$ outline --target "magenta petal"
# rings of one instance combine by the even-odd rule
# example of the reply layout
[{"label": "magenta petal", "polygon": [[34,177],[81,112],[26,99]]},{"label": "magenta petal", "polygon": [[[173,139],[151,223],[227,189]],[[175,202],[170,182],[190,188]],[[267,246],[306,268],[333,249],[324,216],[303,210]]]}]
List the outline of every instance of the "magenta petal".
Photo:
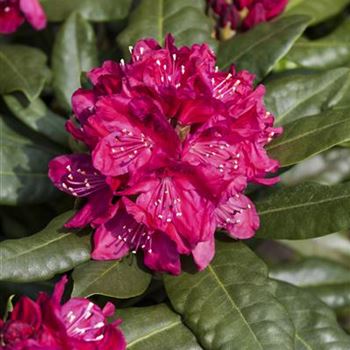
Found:
[{"label": "magenta petal", "polygon": [[87,119],[91,114],[94,109],[94,108],[96,101],[96,97],[94,92],[90,90],[81,89],[77,89],[79,90],[75,91],[72,97],[72,105],[73,111],[80,123],[83,125],[85,124]]},{"label": "magenta petal", "polygon": [[124,221],[120,212],[115,215],[116,216],[104,224],[98,227],[95,232],[93,238],[93,250],[91,255],[94,260],[116,260],[120,259],[129,253],[130,249],[129,245],[122,240],[118,238],[118,231],[122,233],[122,226],[124,226]]},{"label": "magenta petal", "polygon": [[98,173],[91,163],[91,157],[86,154],[75,154],[71,155],[65,155],[57,157],[50,161],[49,166],[49,172],[48,174],[51,180],[60,190],[77,197],[85,197],[95,192],[107,187],[104,176]]},{"label": "magenta petal", "polygon": [[145,251],[144,256],[144,261],[146,266],[153,270],[161,272],[167,272],[176,275],[180,274],[181,270],[180,257],[177,251],[176,244],[172,241],[162,232],[157,231],[152,234],[152,251]]},{"label": "magenta petal", "polygon": [[241,239],[247,239],[253,237],[256,231],[259,227],[259,218],[254,205],[247,197],[242,194],[234,193],[233,192],[225,198],[218,206],[216,210],[217,225],[227,230],[231,237]]},{"label": "magenta petal", "polygon": [[10,319],[14,321],[20,321],[27,324],[31,325],[33,329],[35,329],[40,326],[41,322],[41,314],[39,305],[26,296],[22,296],[16,304],[11,314]]},{"label": "magenta petal", "polygon": [[9,7],[10,6],[6,7],[10,10],[6,11],[5,10],[0,8],[0,33],[5,34],[9,34],[13,33],[23,24],[24,20],[24,18],[19,9],[18,4],[14,4],[13,6]]},{"label": "magenta petal", "polygon": [[195,262],[197,266],[200,271],[206,268],[208,265],[212,260],[215,254],[215,243],[214,234],[209,240],[202,242],[199,243],[192,252],[193,257]]},{"label": "magenta petal", "polygon": [[115,307],[113,303],[109,302],[107,302],[102,311],[105,317],[110,317],[114,315],[115,311]]},{"label": "magenta petal", "polygon": [[56,283],[53,294],[51,299],[54,303],[59,304],[61,301],[64,293],[65,287],[68,282],[68,279],[66,275],[64,275],[58,283]]},{"label": "magenta petal", "polygon": [[123,333],[113,325],[108,325],[104,333],[104,338],[98,345],[98,350],[125,350],[127,345]]},{"label": "magenta petal", "polygon": [[144,165],[150,160],[152,153],[151,143],[147,141],[141,132],[121,131],[109,135],[101,140],[93,151],[93,164],[102,174],[110,176],[119,176],[129,172],[133,172]]},{"label": "magenta petal", "polygon": [[66,228],[79,228],[84,227],[98,219],[105,216],[109,212],[113,195],[111,191],[108,188],[94,193],[89,196],[87,202],[65,225]]},{"label": "magenta petal", "polygon": [[40,30],[46,27],[47,22],[45,13],[39,1],[40,0],[20,0],[20,6],[21,10],[24,14],[27,20],[35,29]]}]

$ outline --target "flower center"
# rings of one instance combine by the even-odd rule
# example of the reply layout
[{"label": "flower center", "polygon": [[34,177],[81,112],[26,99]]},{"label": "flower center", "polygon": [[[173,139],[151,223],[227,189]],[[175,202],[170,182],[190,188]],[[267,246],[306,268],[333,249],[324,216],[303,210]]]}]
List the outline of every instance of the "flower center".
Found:
[{"label": "flower center", "polygon": [[117,237],[120,243],[127,243],[134,255],[140,248],[152,254],[152,239],[151,234],[144,224],[138,223],[128,225],[124,225],[121,232],[119,233]]},{"label": "flower center", "polygon": [[87,170],[79,168],[74,171],[69,164],[66,168],[68,173],[63,179],[62,184],[61,184],[64,190],[69,191],[72,195],[81,197],[86,196],[101,189],[101,188],[105,186],[105,182],[104,177],[95,172],[91,172],[91,170]]},{"label": "flower center", "polygon": [[[95,306],[93,303],[89,302],[86,307],[75,308],[75,311],[71,310],[66,314],[64,316],[64,322],[66,326],[67,334],[72,337],[77,338],[83,339],[85,341],[98,341],[102,340],[104,336],[103,331],[104,326],[105,328],[105,322],[103,322],[103,317],[99,317],[93,310]],[[86,301],[82,299],[81,303],[85,303]]]}]

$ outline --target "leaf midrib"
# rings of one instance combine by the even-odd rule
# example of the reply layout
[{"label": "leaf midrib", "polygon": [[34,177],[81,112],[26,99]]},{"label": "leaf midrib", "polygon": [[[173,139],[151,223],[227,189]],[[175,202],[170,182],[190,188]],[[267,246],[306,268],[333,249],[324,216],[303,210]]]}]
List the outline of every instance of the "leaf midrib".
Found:
[{"label": "leaf midrib", "polygon": [[168,330],[182,324],[181,320],[177,320],[179,321],[173,322],[173,323],[161,328],[154,331],[148,334],[133,341],[128,344],[127,349],[129,349],[136,344],[141,342],[160,333]]},{"label": "leaf midrib", "polygon": [[[336,82],[344,77],[344,73],[343,75],[339,76],[333,80],[331,80],[328,84],[328,82],[324,85],[319,89],[313,90],[311,94],[306,96],[306,98],[293,105],[292,107],[287,110],[277,118],[276,117],[276,122],[280,124],[284,119],[287,115],[297,108],[302,104],[325,90],[327,90],[329,86],[330,86]],[[348,70],[347,73],[349,72]]]},{"label": "leaf midrib", "polygon": [[260,216],[273,213],[286,211],[289,210],[297,209],[310,206],[321,204],[338,200],[345,199],[350,197],[350,193],[346,195],[338,196],[314,202],[309,202],[292,205],[289,206],[276,208],[272,209],[268,209],[264,211],[257,211]]},{"label": "leaf midrib", "polygon": [[12,63],[0,49],[0,57],[2,57],[5,62],[12,70],[24,83],[29,92],[30,88],[30,87],[27,80],[20,74],[16,68]]},{"label": "leaf midrib", "polygon": [[[86,288],[82,289],[82,291],[87,290],[97,281],[108,273],[116,267],[114,266],[117,266],[121,263],[119,262],[121,261],[117,260],[109,267],[96,278],[90,282],[90,283],[86,285]],[[90,296],[98,293],[94,293],[87,296]],[[77,294],[81,296],[81,292]]]},{"label": "leaf midrib", "polygon": [[[281,142],[277,142],[269,147],[267,148],[270,152],[273,149],[284,146],[288,144],[296,141],[313,134],[316,134],[323,131],[333,127],[337,125],[341,125],[342,124],[347,123],[350,121],[350,117],[344,120],[338,121],[337,121],[331,124],[326,125],[320,128],[316,129],[309,130],[309,131],[298,135],[294,137],[290,138],[285,141],[281,140]],[[350,139],[350,134],[349,137]]]},{"label": "leaf midrib", "polygon": [[[55,234],[59,235],[58,237],[53,239],[49,241],[34,247],[34,248],[29,249],[24,251],[19,254],[15,255],[11,255],[11,256],[7,258],[5,257],[3,261],[10,261],[19,257],[35,251],[47,246],[48,246],[53,243],[65,238],[70,237],[70,233],[65,233],[67,234],[60,235],[57,233]],[[6,250],[6,247],[1,247],[1,244],[0,247]],[[33,237],[35,236],[32,236],[29,238]]]},{"label": "leaf midrib", "polygon": [[212,264],[208,265],[208,271],[211,272],[218,284],[224,292],[233,307],[239,314],[241,318],[251,334],[252,334],[254,339],[259,346],[260,349],[263,350],[263,346],[262,345],[251,328],[248,322],[241,311],[232,298],[221,281],[219,277],[216,273],[212,265],[210,265]]}]

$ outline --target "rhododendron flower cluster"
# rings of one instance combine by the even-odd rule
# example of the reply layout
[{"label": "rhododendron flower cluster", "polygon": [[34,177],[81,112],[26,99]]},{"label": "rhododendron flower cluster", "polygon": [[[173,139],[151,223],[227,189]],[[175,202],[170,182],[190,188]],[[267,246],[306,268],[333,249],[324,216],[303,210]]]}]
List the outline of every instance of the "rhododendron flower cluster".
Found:
[{"label": "rhododendron flower cluster", "polygon": [[0,349],[5,350],[126,350],[126,344],[123,334],[117,327],[122,321],[118,320],[108,325],[106,318],[114,314],[114,307],[113,303],[107,303],[103,309],[86,299],[82,298],[72,298],[61,306],[61,302],[67,278],[63,277],[55,287],[52,297],[44,293],[40,293],[36,301],[24,296],[19,299],[7,320],[3,321],[0,318]]},{"label": "rhododendron flower cluster", "polygon": [[265,178],[268,173],[276,171],[278,163],[267,156],[264,146],[282,131],[273,127],[274,118],[265,108],[263,103],[264,87],[260,85],[255,89],[253,84],[254,76],[246,71],[238,72],[232,67],[229,72],[220,72],[215,65],[217,59],[207,44],[176,48],[172,36],[167,36],[164,49],[153,39],[141,40],[131,49],[131,63],[109,61],[87,73],[92,85],[92,89],[80,89],[73,94],[72,101],[75,118],[67,123],[67,128],[74,138],[86,143],[89,153],[60,156],[50,162],[49,176],[58,188],[74,196],[86,198],[85,204],[65,226],[74,228],[89,225],[95,228],[92,257],[98,260],[119,259],[130,252],[143,251],[145,264],[153,270],[180,274],[180,254],[192,255],[199,269],[205,268],[214,256],[214,235],[216,228],[225,229],[232,238],[241,239],[251,238],[260,224],[253,202],[243,194],[249,182],[270,185],[278,179]]},{"label": "rhododendron flower cluster", "polygon": [[35,29],[40,30],[46,27],[46,16],[39,1],[40,0],[0,0],[0,33],[9,34],[14,32],[23,24],[25,20],[29,22]]},{"label": "rhododendron flower cluster", "polygon": [[247,30],[255,26],[260,23],[268,21],[274,18],[283,12],[289,0],[207,0],[209,6],[218,17],[218,26],[222,28],[228,27],[234,31]]}]

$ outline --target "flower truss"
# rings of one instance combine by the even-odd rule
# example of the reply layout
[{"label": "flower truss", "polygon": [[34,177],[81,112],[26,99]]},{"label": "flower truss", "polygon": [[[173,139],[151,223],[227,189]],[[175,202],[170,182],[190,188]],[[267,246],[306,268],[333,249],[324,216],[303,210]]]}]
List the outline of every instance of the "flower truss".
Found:
[{"label": "flower truss", "polygon": [[55,287],[52,297],[44,293],[40,293],[36,301],[32,300],[25,296],[20,298],[7,320],[3,321],[0,318],[0,350],[126,350],[126,344],[123,334],[117,327],[122,321],[118,320],[113,323],[109,324],[105,318],[114,314],[114,307],[113,303],[107,303],[103,309],[86,299],[82,298],[72,298],[61,306],[61,302],[67,278],[63,277]]},{"label": "flower truss", "polygon": [[207,0],[208,5],[213,11],[218,18],[218,28],[228,28],[234,31],[245,31],[255,26],[260,23],[269,21],[279,15],[283,12],[289,0]]},{"label": "flower truss", "polygon": [[145,264],[152,270],[180,274],[180,254],[192,255],[199,269],[205,268],[214,256],[214,235],[216,228],[223,228],[234,239],[246,239],[252,237],[259,226],[259,218],[252,202],[243,194],[249,182],[270,185],[279,180],[264,177],[278,169],[278,162],[269,158],[263,147],[282,131],[273,127],[274,117],[263,107],[264,87],[260,85],[255,89],[253,85],[254,76],[246,71],[238,72],[232,67],[229,72],[220,72],[215,65],[215,55],[206,44],[177,48],[171,35],[166,38],[164,49],[153,39],[140,40],[131,50],[131,63],[109,61],[87,73],[93,88],[76,90],[72,98],[75,120],[68,121],[67,128],[74,138],[86,143],[89,153],[59,156],[50,162],[49,177],[59,189],[74,196],[86,198],[85,204],[65,226],[75,228],[90,225],[95,228],[92,258],[99,260],[119,259],[130,252],[143,251]]},{"label": "flower truss", "polygon": [[46,27],[46,16],[40,4],[39,0],[0,0],[0,33],[5,34],[9,34],[14,32],[23,24],[25,20],[29,22],[35,29],[40,30]]}]

